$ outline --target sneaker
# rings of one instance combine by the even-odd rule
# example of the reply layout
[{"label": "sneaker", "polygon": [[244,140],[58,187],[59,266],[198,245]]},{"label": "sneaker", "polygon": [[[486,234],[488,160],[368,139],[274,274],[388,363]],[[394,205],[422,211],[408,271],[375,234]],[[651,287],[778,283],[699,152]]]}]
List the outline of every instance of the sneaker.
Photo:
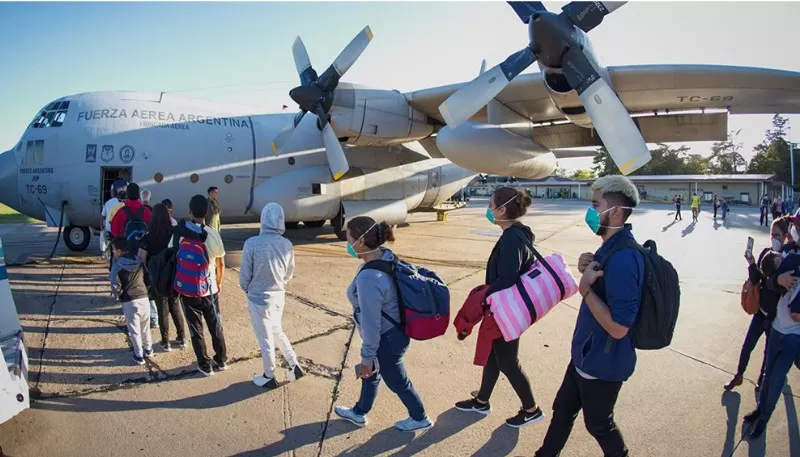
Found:
[{"label": "sneaker", "polygon": [[132,354],[133,361],[138,365],[144,365],[145,363],[145,361],[143,357],[139,357],[134,354],[133,356]]},{"label": "sneaker", "polygon": [[144,350],[143,354],[145,358],[149,358],[153,356],[154,355],[154,351],[152,347],[149,349]]},{"label": "sneaker", "polygon": [[218,361],[212,359],[213,365],[215,365],[216,366],[218,371],[225,371],[229,368],[226,362],[216,362]]},{"label": "sneaker", "polygon": [[766,421],[759,419],[755,424],[750,433],[750,439],[756,439],[760,438],[763,434],[765,430],[766,426]]},{"label": "sneaker", "polygon": [[295,365],[293,369],[289,372],[288,376],[291,381],[295,381],[300,379],[301,378],[305,375],[304,371],[301,369],[299,365]]},{"label": "sneaker", "polygon": [[759,408],[756,408],[755,410],[748,414],[744,416],[743,420],[745,423],[752,422],[759,418],[760,414],[761,413]]},{"label": "sneaker", "polygon": [[257,386],[262,387],[268,389],[275,389],[280,386],[274,378],[268,378],[264,374],[258,375],[253,377],[253,383]]},{"label": "sneaker", "polygon": [[520,428],[526,425],[533,424],[542,421],[545,417],[541,409],[537,407],[536,411],[532,413],[527,412],[522,408],[517,415],[513,417],[506,420],[506,424],[512,427],[516,428]]},{"label": "sneaker", "polygon": [[187,348],[187,344],[186,344],[185,340],[181,339],[177,339],[175,342],[175,343],[178,348],[182,350]]},{"label": "sneaker", "polygon": [[205,368],[198,366],[198,371],[202,374],[207,377],[214,375],[214,371],[212,370],[210,366],[206,368]]},{"label": "sneaker", "polygon": [[353,409],[336,406],[334,412],[340,417],[346,420],[359,427],[363,427],[367,425],[367,419],[366,415],[361,415],[354,412]]},{"label": "sneaker", "polygon": [[160,342],[159,345],[163,351],[164,350],[166,352],[170,352],[172,349],[170,344],[169,341],[165,341],[167,342]]},{"label": "sneaker", "polygon": [[429,429],[435,424],[427,417],[420,421],[415,420],[409,417],[407,419],[400,421],[395,424],[395,428],[401,431],[408,432],[412,432],[421,431]]},{"label": "sneaker", "polygon": [[455,403],[455,406],[458,410],[468,412],[475,412],[483,415],[487,415],[491,413],[491,408],[489,403],[482,403],[478,402],[476,398],[471,399]]}]

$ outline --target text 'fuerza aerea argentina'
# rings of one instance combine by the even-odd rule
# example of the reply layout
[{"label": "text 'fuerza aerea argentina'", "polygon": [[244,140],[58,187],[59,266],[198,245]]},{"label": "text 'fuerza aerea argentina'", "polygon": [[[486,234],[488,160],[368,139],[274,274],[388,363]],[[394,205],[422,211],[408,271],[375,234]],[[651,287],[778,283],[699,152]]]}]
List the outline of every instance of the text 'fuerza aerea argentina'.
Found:
[{"label": "text 'fuerza aerea argentina'", "polygon": [[241,128],[249,128],[250,126],[247,120],[243,118],[219,117],[206,116],[197,114],[174,114],[170,112],[150,110],[143,110],[135,109],[131,111],[124,109],[110,108],[108,109],[100,109],[89,111],[82,111],[78,113],[77,122],[93,120],[110,119],[137,119],[145,121],[150,121],[168,123],[200,123],[210,125]]}]

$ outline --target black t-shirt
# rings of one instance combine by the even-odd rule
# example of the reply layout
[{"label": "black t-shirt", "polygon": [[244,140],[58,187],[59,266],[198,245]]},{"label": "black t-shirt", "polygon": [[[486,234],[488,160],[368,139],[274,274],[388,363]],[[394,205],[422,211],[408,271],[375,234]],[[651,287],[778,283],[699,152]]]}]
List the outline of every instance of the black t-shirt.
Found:
[{"label": "black t-shirt", "polygon": [[490,286],[487,296],[495,292],[508,288],[515,284],[520,275],[524,273],[535,261],[534,255],[530,248],[533,244],[535,237],[532,231],[529,227],[517,222],[511,227],[504,231],[493,249],[487,264],[485,283]]}]

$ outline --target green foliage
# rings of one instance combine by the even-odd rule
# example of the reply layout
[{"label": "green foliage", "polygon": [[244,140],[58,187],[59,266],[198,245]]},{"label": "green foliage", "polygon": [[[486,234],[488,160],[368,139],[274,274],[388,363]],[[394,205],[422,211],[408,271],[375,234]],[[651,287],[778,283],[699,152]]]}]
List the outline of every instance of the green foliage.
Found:
[{"label": "green foliage", "polygon": [[709,159],[711,167],[712,174],[729,174],[744,173],[747,168],[747,162],[741,154],[742,142],[737,142],[738,136],[741,130],[729,133],[726,141],[716,142],[711,147],[712,153]]},{"label": "green foliage", "polygon": [[578,169],[573,172],[569,177],[571,179],[576,181],[581,180],[585,180],[595,178],[596,174],[592,170]]},{"label": "green foliage", "polygon": [[[656,148],[651,150],[652,159],[643,167],[636,171],[632,175],[664,175],[687,174],[704,174],[709,173],[711,167],[709,159],[699,154],[690,154],[690,148],[683,146],[676,149],[665,144],[658,144]],[[600,176],[620,173],[618,168],[605,148],[601,146],[593,160],[594,164],[593,171]]]},{"label": "green foliage", "polygon": [[[763,142],[755,147],[755,154],[748,166],[748,172],[753,173],[777,174],[779,180],[787,183],[791,183],[790,159],[789,155],[790,149],[789,144],[786,140],[786,127],[788,119],[779,115],[774,115],[772,123],[772,127],[765,132],[765,138]],[[795,155],[795,181],[800,177],[800,161]]]}]

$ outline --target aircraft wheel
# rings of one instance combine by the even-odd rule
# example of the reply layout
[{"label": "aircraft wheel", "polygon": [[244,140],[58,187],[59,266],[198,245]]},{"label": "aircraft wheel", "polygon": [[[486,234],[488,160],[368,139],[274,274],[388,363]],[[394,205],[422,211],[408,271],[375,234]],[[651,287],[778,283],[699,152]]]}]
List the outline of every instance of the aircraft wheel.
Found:
[{"label": "aircraft wheel", "polygon": [[65,243],[69,250],[74,251],[84,251],[88,246],[91,240],[91,234],[88,227],[74,226],[68,226],[63,233],[63,238]]},{"label": "aircraft wheel", "polygon": [[322,227],[325,223],[327,221],[321,220],[323,221],[303,221],[303,223],[306,227],[313,228],[317,228]]},{"label": "aircraft wheel", "polygon": [[335,234],[340,241],[347,241],[346,232],[346,228],[344,225],[344,210],[343,205],[340,204],[340,209],[338,214],[331,220],[331,224],[333,228]]},{"label": "aircraft wheel", "polygon": [[285,222],[285,228],[288,230],[294,230],[298,229],[299,225],[299,222]]}]

